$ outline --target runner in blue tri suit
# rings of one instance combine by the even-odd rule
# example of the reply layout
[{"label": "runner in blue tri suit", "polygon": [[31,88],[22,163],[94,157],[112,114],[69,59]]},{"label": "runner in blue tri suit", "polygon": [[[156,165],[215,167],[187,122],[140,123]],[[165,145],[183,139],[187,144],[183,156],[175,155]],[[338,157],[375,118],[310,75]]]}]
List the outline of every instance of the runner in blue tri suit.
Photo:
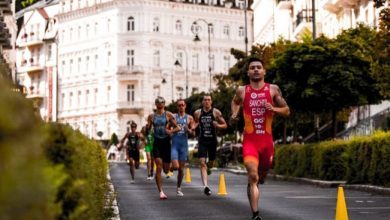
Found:
[{"label": "runner in blue tri suit", "polygon": [[[171,136],[173,132],[177,132],[179,129],[175,120],[175,118],[171,112],[165,110],[165,101],[163,97],[158,97],[155,101],[156,108],[156,112],[149,115],[146,127],[147,130],[150,130],[153,125],[154,133],[154,140],[152,154],[156,164],[156,169],[155,178],[158,189],[160,193],[160,199],[163,200],[167,199],[167,197],[164,193],[162,187],[162,181],[161,174],[162,168],[166,174],[169,170],[171,161]],[[168,129],[171,127],[173,129]]]},{"label": "runner in blue tri suit", "polygon": [[184,174],[184,166],[186,161],[188,157],[188,135],[194,135],[194,120],[192,116],[185,113],[186,105],[185,101],[183,99],[179,99],[177,102],[178,109],[178,113],[175,114],[175,118],[180,130],[173,134],[172,139],[172,146],[171,153],[172,165],[174,170],[178,170],[177,183],[177,196],[184,196],[181,190],[181,185]]}]

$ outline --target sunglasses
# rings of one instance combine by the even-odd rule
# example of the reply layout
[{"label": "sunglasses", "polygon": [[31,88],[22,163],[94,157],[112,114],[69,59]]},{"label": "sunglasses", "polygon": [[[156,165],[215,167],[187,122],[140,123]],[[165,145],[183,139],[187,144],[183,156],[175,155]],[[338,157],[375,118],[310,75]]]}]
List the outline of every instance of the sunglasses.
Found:
[{"label": "sunglasses", "polygon": [[156,104],[165,104],[165,102],[156,102]]},{"label": "sunglasses", "polygon": [[178,104],[179,108],[180,107],[186,106],[183,104]]}]

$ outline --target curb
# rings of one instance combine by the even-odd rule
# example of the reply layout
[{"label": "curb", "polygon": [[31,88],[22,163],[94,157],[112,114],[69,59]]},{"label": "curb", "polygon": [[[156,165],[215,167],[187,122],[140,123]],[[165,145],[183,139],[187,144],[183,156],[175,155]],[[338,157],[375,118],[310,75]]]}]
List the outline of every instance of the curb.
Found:
[{"label": "curb", "polygon": [[[346,181],[330,181],[318,180],[306,178],[291,177],[282,175],[272,174],[268,174],[268,177],[274,179],[274,180],[289,181],[299,182],[306,183],[318,186],[320,187],[333,188],[340,186],[341,186],[346,189],[348,189],[368,192],[371,193],[386,195],[390,195],[390,188],[383,187],[371,185],[348,184],[346,184]],[[228,168],[223,168],[225,169],[221,169],[221,170],[235,174],[240,175],[246,175],[248,171],[244,170],[239,170]]]},{"label": "curb", "polygon": [[113,211],[114,217],[108,218],[111,220],[120,220],[119,209],[118,204],[116,198],[117,197],[115,191],[114,187],[111,181],[111,177],[109,172],[109,168],[108,167],[107,173],[107,177],[109,188],[109,194],[114,197],[111,208],[113,209]]}]

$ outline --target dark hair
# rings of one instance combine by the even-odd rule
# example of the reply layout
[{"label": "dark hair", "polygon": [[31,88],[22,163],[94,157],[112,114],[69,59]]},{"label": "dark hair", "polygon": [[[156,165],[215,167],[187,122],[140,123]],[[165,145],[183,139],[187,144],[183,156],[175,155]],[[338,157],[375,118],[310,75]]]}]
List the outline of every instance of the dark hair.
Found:
[{"label": "dark hair", "polygon": [[155,99],[155,104],[161,103],[165,103],[165,99],[163,97],[159,96]]},{"label": "dark hair", "polygon": [[185,100],[181,98],[180,98],[175,102],[178,103],[182,101],[186,104]]},{"label": "dark hair", "polygon": [[260,62],[264,67],[264,62],[260,59],[256,57],[250,57],[247,64],[248,64],[248,68],[249,68],[250,63],[255,62]]},{"label": "dark hair", "polygon": [[133,127],[135,127],[136,129],[137,125],[133,120],[130,126]]}]

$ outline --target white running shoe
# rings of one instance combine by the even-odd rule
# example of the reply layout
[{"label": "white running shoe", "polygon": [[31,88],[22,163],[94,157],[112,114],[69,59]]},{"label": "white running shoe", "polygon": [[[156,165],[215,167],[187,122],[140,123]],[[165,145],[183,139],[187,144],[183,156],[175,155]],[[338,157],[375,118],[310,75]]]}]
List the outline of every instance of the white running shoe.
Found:
[{"label": "white running shoe", "polygon": [[178,190],[177,192],[177,196],[181,197],[184,196],[184,195],[181,190]]},{"label": "white running shoe", "polygon": [[133,180],[131,180],[130,183],[133,184],[136,182]]}]

